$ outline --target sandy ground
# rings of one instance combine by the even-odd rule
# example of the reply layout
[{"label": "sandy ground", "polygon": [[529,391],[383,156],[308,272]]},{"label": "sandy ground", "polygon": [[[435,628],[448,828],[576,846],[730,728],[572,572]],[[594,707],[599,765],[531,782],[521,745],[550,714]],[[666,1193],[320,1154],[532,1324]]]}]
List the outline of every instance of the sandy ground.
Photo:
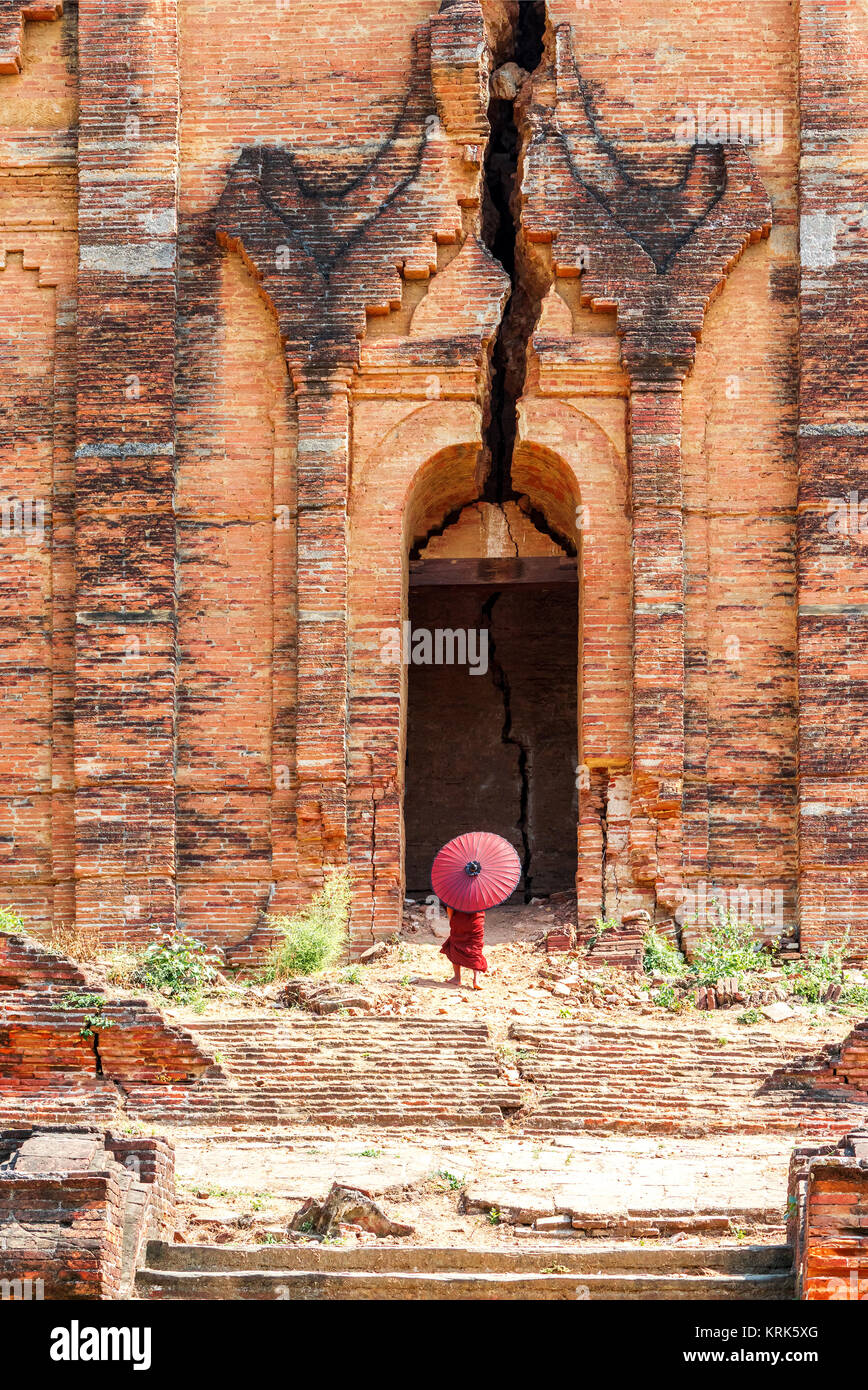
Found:
[{"label": "sandy ground", "polygon": [[505,1136],[396,1134],[361,1131],[296,1133],[273,1142],[180,1132],[175,1135],[177,1170],[187,1241],[246,1243],[282,1238],[287,1220],[307,1196],[323,1196],[334,1180],[362,1188],[381,1200],[390,1217],[415,1226],[413,1241],[424,1244],[476,1243],[497,1245],[519,1240],[512,1228],[486,1215],[462,1211],[464,1191],[490,1211],[512,1204],[534,1203],[609,1215],[667,1212],[729,1215],[732,1234],[748,1232],[751,1239],[781,1239],[780,1227],[754,1225],[743,1212],[761,1208],[785,1216],[789,1143],[785,1138],[724,1136],[706,1140],[607,1139],[584,1136],[535,1139]]}]

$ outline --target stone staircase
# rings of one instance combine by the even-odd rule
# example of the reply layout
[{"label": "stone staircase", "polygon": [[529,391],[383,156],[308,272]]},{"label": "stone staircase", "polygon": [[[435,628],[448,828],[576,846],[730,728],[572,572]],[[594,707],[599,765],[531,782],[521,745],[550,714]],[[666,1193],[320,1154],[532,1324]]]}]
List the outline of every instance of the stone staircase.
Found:
[{"label": "stone staircase", "polygon": [[127,1110],[138,1119],[153,1123],[246,1126],[251,1128],[286,1125],[497,1127],[504,1124],[504,1112],[520,1107],[522,1093],[503,1079],[485,1024],[418,1019],[275,1018],[273,1013],[259,1017],[197,1023],[191,1030],[204,1048],[218,1056],[223,1076],[193,1086],[125,1087]]},{"label": "stone staircase", "polygon": [[745,1300],[787,1300],[795,1297],[791,1250],[782,1245],[673,1247],[621,1243],[587,1246],[583,1250],[454,1248],[379,1246],[346,1247],[298,1245],[236,1247],[174,1245],[152,1240],[136,1279],[135,1294],[139,1299],[188,1300],[243,1299],[266,1300],[584,1300],[588,1299]]},{"label": "stone staircase", "polygon": [[792,1072],[795,1063],[803,1060],[804,1042],[783,1040],[754,1028],[722,1046],[717,1035],[706,1030],[648,1025],[626,1028],[598,1023],[591,1026],[551,1023],[544,1027],[515,1024],[510,1031],[522,1077],[534,1086],[534,1095],[521,1117],[525,1132],[600,1130],[622,1133],[660,1133],[694,1136],[716,1133],[810,1133],[817,1136],[836,1135],[868,1124],[868,1096],[842,1085],[817,1087]]},{"label": "stone staircase", "polygon": [[216,1054],[220,1065],[195,1084],[124,1085],[126,1111],[147,1123],[248,1128],[294,1125],[479,1128],[499,1127],[516,1111],[522,1130],[533,1133],[597,1131],[698,1136],[714,1133],[838,1135],[868,1123],[868,1095],[823,1073],[804,1072],[804,1040],[784,1040],[756,1027],[723,1046],[713,1030],[638,1022],[628,1029],[607,1023],[514,1024],[510,1031],[524,1085],[512,1086],[502,1076],[486,1024],[432,1019],[276,1017],[272,1014],[193,1024],[189,1029],[204,1052]]}]

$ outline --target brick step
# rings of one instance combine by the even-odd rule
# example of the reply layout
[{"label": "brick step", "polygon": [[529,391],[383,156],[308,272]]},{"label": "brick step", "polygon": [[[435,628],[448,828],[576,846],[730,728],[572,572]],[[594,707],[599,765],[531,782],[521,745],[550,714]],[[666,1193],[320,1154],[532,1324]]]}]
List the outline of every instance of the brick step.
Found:
[{"label": "brick step", "polygon": [[[146,1247],[145,1265],[153,1271],[225,1273],[275,1269],[294,1272],[372,1270],[383,1273],[455,1272],[544,1273],[553,1256],[550,1249],[417,1246],[348,1246],[344,1248],[318,1244],[253,1246],[183,1245],[151,1240]],[[687,1273],[710,1269],[719,1274],[762,1273],[788,1274],[792,1266],[792,1252],[787,1245],[646,1246],[623,1241],[594,1243],[558,1253],[558,1260],[568,1273],[637,1273],[643,1270],[656,1273]],[[655,1210],[646,1214],[649,1221],[659,1222],[662,1216]],[[731,1218],[720,1217],[724,1230]],[[678,1219],[666,1213],[663,1219]]]},{"label": "brick step", "polygon": [[522,1131],[529,1133],[568,1133],[596,1130],[617,1133],[688,1135],[739,1133],[747,1135],[776,1133],[797,1134],[807,1130],[816,1135],[839,1135],[865,1124],[866,1117],[842,1112],[767,1113],[761,1117],[717,1116],[701,1112],[664,1115],[647,1111],[626,1115],[615,1110],[594,1113],[584,1112],[578,1107],[565,1110],[547,1112],[533,1111],[522,1116]]},{"label": "brick step", "polygon": [[424,1300],[428,1301],[613,1299],[622,1300],[718,1300],[785,1301],[795,1297],[794,1278],[790,1273],[694,1274],[511,1273],[507,1272],[381,1272],[369,1270],[251,1270],[240,1272],[163,1271],[144,1268],[136,1274],[136,1295],[142,1299],[185,1300],[243,1299],[252,1300]]},{"label": "brick step", "polygon": [[434,1020],[342,1020],[247,1018],[237,1021],[206,1021],[192,1028],[200,1046],[219,1053],[224,1074],[219,1080],[204,1078],[197,1086],[126,1087],[127,1109],[139,1118],[184,1124],[293,1123],[467,1126],[502,1127],[504,1110],[517,1108],[521,1095],[504,1081],[485,1024],[440,1024]]},{"label": "brick step", "polygon": [[831,1135],[868,1122],[868,1095],[864,1109],[858,1095],[832,1082],[820,1086],[803,1072],[804,1043],[752,1036],[720,1050],[713,1035],[680,1032],[664,1035],[638,1027],[622,1035],[603,1028],[576,1032],[575,1025],[551,1024],[545,1030],[516,1023],[509,1035],[518,1048],[517,1065],[524,1079],[533,1083],[537,1099],[522,1118],[523,1129],[537,1133],[595,1129],[619,1132],[787,1133],[808,1129]]}]

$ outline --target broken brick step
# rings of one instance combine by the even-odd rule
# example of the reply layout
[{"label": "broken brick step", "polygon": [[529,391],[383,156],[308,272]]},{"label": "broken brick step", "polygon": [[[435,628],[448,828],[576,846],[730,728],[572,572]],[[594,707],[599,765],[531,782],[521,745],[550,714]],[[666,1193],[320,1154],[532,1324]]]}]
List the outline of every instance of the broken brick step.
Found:
[{"label": "broken brick step", "polygon": [[502,1126],[504,1110],[515,1109],[521,1100],[501,1076],[485,1024],[459,1024],[429,1020],[278,1019],[272,1017],[199,1023],[192,1028],[200,1044],[219,1053],[225,1076],[220,1081],[203,1079],[193,1091],[188,1087],[127,1087],[127,1109],[141,1118],[166,1119],[176,1123],[292,1123],[412,1125]]},{"label": "broken brick step", "polygon": [[712,1033],[636,1028],[626,1031],[606,1027],[549,1024],[545,1029],[516,1023],[509,1034],[518,1047],[517,1065],[525,1080],[534,1083],[535,1099],[523,1117],[523,1128],[529,1132],[599,1129],[622,1133],[632,1130],[655,1133],[702,1132],[797,1132],[805,1127],[830,1135],[868,1122],[868,1096],[838,1086],[809,1084],[800,1070],[804,1044],[758,1036],[731,1041],[721,1050]]}]

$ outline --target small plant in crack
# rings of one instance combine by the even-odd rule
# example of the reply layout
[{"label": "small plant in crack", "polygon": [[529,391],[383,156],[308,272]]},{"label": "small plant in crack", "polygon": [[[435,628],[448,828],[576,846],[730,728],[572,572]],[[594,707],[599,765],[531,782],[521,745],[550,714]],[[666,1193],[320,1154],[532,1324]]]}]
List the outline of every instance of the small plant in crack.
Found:
[{"label": "small plant in crack", "polygon": [[25,930],[23,921],[19,915],[10,908],[6,907],[0,907],[0,932],[5,933],[17,934],[21,933]]},{"label": "small plant in crack", "polygon": [[79,1036],[83,1039],[95,1038],[98,1033],[116,1025],[115,1021],[106,1017],[103,1010],[105,1001],[99,994],[67,991],[60,1002],[51,1006],[56,1010],[85,1010],[85,1017],[79,1031]]},{"label": "small plant in crack", "polygon": [[619,925],[617,919],[602,916],[598,916],[594,921],[592,933],[588,942],[588,947],[593,947],[602,935],[609,932],[617,930]]},{"label": "small plant in crack", "polygon": [[466,1178],[458,1176],[446,1170],[439,1170],[436,1176],[447,1189],[454,1191],[462,1189],[466,1183]]}]

